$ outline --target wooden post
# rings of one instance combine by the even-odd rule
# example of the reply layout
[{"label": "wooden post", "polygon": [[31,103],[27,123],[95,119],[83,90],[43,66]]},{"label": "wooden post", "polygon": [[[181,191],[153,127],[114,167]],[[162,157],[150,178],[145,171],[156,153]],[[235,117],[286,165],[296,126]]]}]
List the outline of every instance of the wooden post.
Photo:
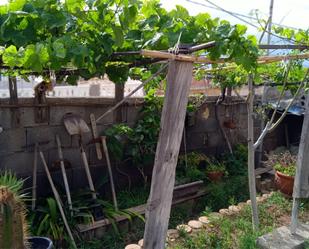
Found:
[{"label": "wooden post", "polygon": [[11,126],[14,127],[18,127],[20,123],[20,113],[18,107],[17,108],[18,102],[17,83],[16,77],[10,76],[9,77],[9,83],[10,101],[9,100],[11,106],[12,105],[17,106],[11,109]]},{"label": "wooden post", "polygon": [[144,237],[144,249],[161,249],[165,248],[166,235],[168,227],[175,180],[175,171],[183,132],[186,109],[190,87],[192,80],[193,63],[189,62],[170,61],[167,78],[167,88],[161,118],[160,133],[156,153],[153,171],[150,194],[147,205],[146,212],[146,221]]},{"label": "wooden post", "polygon": [[297,169],[294,182],[293,197],[293,205],[291,221],[291,234],[295,234],[298,223],[298,210],[301,198],[309,198],[309,169],[308,165],[309,157],[309,94],[307,94],[306,101],[306,106],[301,136],[297,160]]},{"label": "wooden post", "polygon": [[[125,84],[116,84],[115,82],[115,103],[117,103],[123,100],[124,96],[124,90]],[[123,118],[122,111],[123,110],[122,106],[121,106],[117,108],[114,113],[114,121],[117,123],[121,123],[123,122]]]},{"label": "wooden post", "polygon": [[254,97],[253,82],[253,78],[252,74],[249,75],[248,84],[249,95],[248,102],[248,155],[248,168],[249,188],[250,196],[252,211],[252,219],[253,227],[256,231],[258,229],[259,221],[258,217],[258,213],[256,197],[256,193],[255,172],[255,161],[254,152],[255,154],[254,146],[254,142],[253,121],[253,105]]}]

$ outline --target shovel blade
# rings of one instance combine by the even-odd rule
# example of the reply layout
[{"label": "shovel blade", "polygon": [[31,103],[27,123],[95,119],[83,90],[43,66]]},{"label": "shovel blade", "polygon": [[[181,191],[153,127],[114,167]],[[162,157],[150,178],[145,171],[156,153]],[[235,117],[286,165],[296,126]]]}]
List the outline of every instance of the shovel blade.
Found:
[{"label": "shovel blade", "polygon": [[91,132],[87,124],[79,115],[71,113],[66,113],[63,119],[64,123],[66,129],[70,135],[80,135],[83,133]]}]

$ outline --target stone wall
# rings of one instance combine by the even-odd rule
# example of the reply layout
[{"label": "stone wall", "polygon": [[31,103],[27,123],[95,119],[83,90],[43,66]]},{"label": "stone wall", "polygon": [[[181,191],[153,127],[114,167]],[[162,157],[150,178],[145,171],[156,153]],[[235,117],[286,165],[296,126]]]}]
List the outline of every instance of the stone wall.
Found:
[{"label": "stone wall", "polygon": [[[31,178],[34,158],[33,149],[34,142],[49,142],[41,146],[49,166],[53,165],[58,159],[57,149],[55,141],[55,135],[59,134],[63,147],[64,158],[70,162],[71,167],[67,170],[69,181],[73,188],[87,186],[86,179],[76,137],[70,137],[63,125],[63,115],[69,112],[78,113],[89,125],[89,116],[92,112],[97,117],[113,105],[113,100],[99,98],[65,99],[49,98],[46,106],[48,115],[47,122],[43,123],[36,123],[34,118],[37,107],[33,106],[33,99],[19,99],[19,105],[17,110],[15,106],[10,105],[8,100],[0,100],[0,127],[4,128],[0,136],[0,169],[10,169],[19,175]],[[191,151],[195,150],[213,154],[219,154],[227,149],[226,143],[219,128],[215,113],[215,105],[216,97],[210,97],[195,115],[195,123],[190,126],[186,125],[186,135],[187,151]],[[218,107],[218,117],[222,123],[233,123],[233,129],[224,128],[232,144],[242,143],[246,143],[247,131],[247,113],[246,104],[238,100],[233,100],[229,105],[223,104]],[[88,159],[95,182],[98,184],[107,179],[105,163],[97,159],[94,145],[89,143],[92,138],[91,133],[83,135],[83,142],[86,148]],[[123,121],[133,126],[138,116],[139,111],[142,105],[142,99],[131,99],[122,109],[123,117]],[[101,135],[103,130],[112,125],[114,119],[112,113],[102,120],[98,125],[98,133]],[[38,164],[39,182],[42,186],[48,186],[40,158]],[[259,131],[260,121],[255,121],[255,132]],[[122,181],[116,178],[125,178],[125,176],[120,174],[115,174],[116,182]],[[19,124],[13,124],[15,119],[14,115],[18,115]],[[52,172],[55,176],[60,175],[60,170]],[[55,177],[56,181],[61,184],[61,177]],[[45,187],[43,187],[39,191],[45,191]],[[182,145],[182,151],[185,149]]]}]

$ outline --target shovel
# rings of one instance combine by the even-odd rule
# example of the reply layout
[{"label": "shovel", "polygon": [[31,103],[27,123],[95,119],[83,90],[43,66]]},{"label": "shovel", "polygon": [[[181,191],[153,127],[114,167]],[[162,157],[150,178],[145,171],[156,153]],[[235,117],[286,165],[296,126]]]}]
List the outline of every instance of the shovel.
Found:
[{"label": "shovel", "polygon": [[65,127],[68,132],[71,136],[78,135],[79,137],[79,144],[82,158],[85,169],[88,182],[90,190],[92,191],[92,198],[96,200],[96,195],[94,186],[90,171],[88,162],[85,151],[83,147],[82,141],[82,133],[86,133],[91,131],[86,123],[79,115],[71,113],[66,113],[63,119]]}]

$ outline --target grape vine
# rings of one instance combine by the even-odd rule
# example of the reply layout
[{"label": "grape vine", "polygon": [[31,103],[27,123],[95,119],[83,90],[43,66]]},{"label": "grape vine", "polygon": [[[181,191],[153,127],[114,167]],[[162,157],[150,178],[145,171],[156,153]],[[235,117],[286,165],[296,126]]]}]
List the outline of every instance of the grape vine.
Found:
[{"label": "grape vine", "polygon": [[[71,69],[78,70],[78,76],[88,79],[95,76],[100,77],[106,73],[117,83],[123,83],[131,72],[137,71],[127,66],[131,63],[140,60],[139,56],[114,57],[112,52],[127,51],[134,51],[142,49],[167,49],[174,46],[180,36],[180,43],[191,44],[197,44],[215,40],[217,45],[207,51],[208,55],[212,60],[223,56],[228,60],[232,59],[246,70],[250,70],[256,67],[256,60],[258,53],[255,37],[246,35],[246,27],[241,25],[232,25],[226,21],[222,21],[217,18],[213,19],[206,13],[190,17],[186,9],[180,6],[169,12],[162,8],[157,0],[140,1],[136,0],[42,0],[12,0],[6,5],[0,6],[0,53],[2,66],[7,74],[19,74],[24,75],[36,73],[48,78],[50,70],[54,70],[58,80],[62,80],[67,75],[67,81],[72,83],[78,78]],[[139,70],[139,72],[147,72],[147,70]],[[122,70],[117,70],[117,66]]]}]

